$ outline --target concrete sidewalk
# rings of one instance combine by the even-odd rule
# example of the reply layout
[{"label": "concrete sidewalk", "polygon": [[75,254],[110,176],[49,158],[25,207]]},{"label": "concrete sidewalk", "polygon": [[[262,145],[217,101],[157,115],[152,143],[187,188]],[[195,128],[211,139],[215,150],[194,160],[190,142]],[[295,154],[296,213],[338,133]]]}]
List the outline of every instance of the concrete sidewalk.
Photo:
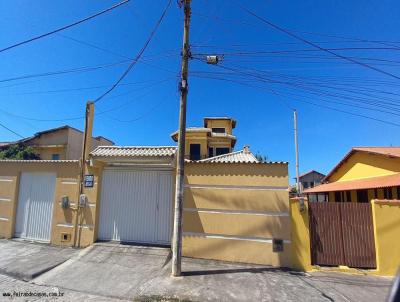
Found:
[{"label": "concrete sidewalk", "polygon": [[53,247],[46,244],[42,244],[11,240],[0,240],[0,274],[11,276],[21,280],[30,280],[59,265],[72,257],[72,256],[79,251],[71,248],[63,248]]},{"label": "concrete sidewalk", "polygon": [[185,258],[183,262],[184,278],[170,278],[170,258],[169,249],[126,246],[118,245],[96,244],[57,267],[33,280],[34,284],[57,287],[62,290],[68,290],[118,299],[135,299],[151,301],[162,297],[184,299],[191,301],[375,301],[385,301],[391,282],[389,278],[347,275],[336,273],[320,273],[306,274],[260,266],[227,263],[196,259]]}]

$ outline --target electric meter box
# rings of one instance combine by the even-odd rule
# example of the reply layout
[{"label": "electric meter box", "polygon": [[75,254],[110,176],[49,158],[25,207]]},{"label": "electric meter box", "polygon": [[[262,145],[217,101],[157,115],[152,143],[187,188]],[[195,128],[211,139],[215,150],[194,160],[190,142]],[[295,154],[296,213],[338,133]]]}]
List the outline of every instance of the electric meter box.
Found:
[{"label": "electric meter box", "polygon": [[87,198],[86,194],[81,194],[79,198],[79,207],[84,208],[82,207],[86,207],[87,202]]}]

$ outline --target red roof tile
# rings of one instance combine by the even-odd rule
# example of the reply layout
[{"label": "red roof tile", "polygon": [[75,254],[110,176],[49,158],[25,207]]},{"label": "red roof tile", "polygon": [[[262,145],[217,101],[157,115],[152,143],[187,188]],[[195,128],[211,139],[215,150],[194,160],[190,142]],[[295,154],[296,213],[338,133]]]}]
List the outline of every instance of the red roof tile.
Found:
[{"label": "red roof tile", "polygon": [[362,189],[367,189],[382,188],[389,187],[400,186],[400,173],[391,175],[375,177],[368,178],[350,181],[345,181],[335,182],[324,184],[305,190],[304,193],[320,193],[334,191],[342,191]]}]

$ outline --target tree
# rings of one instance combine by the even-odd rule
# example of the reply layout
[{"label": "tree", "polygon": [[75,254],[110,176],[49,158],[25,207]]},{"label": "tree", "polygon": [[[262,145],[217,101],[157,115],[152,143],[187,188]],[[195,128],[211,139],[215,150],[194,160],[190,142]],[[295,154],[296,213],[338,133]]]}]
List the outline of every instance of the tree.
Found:
[{"label": "tree", "polygon": [[268,157],[259,153],[258,152],[255,156],[258,161],[262,163],[268,162]]},{"label": "tree", "polygon": [[40,158],[38,154],[34,151],[32,147],[26,146],[22,144],[16,144],[10,146],[5,149],[0,151],[0,159],[4,159],[25,160],[39,160]]}]

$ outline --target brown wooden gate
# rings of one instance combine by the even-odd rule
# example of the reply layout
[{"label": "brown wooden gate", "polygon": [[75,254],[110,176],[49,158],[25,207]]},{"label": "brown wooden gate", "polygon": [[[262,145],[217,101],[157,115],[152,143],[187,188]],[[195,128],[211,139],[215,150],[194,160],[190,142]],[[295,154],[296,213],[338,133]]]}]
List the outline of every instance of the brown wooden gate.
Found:
[{"label": "brown wooden gate", "polygon": [[311,259],[313,265],[326,265],[330,266],[345,265],[350,267],[365,268],[376,268],[376,262],[371,203],[363,203],[311,202],[309,205],[311,248]]}]

